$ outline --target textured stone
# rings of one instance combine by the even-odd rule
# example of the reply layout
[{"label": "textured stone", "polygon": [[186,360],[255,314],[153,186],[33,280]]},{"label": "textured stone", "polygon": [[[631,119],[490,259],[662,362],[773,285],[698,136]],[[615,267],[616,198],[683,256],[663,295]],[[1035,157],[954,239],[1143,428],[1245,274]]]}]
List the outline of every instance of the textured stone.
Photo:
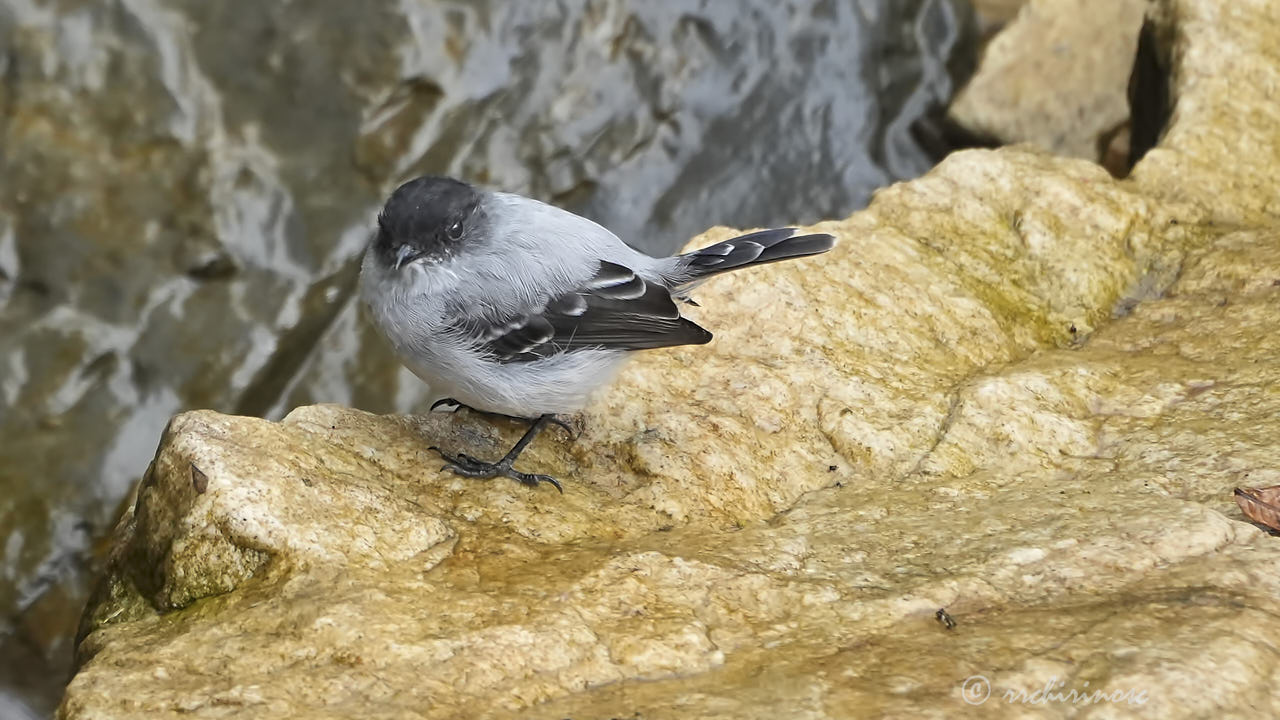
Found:
[{"label": "textured stone", "polygon": [[[81,666],[60,709],[66,718],[245,717],[691,718],[1041,716],[1142,717],[1278,715],[1280,555],[1275,539],[1241,518],[1231,488],[1280,482],[1280,231],[1263,211],[1262,160],[1248,160],[1235,196],[1213,205],[1189,177],[1161,182],[1142,164],[1134,181],[1115,181],[1097,165],[1017,148],[954,154],[926,177],[882,191],[867,211],[816,227],[840,238],[830,255],[723,278],[698,290],[697,318],[718,334],[713,344],[641,355],[585,413],[581,438],[540,437],[524,464],[564,478],[565,492],[441,474],[429,444],[495,455],[521,430],[466,415],[378,416],[331,405],[300,407],[279,423],[200,412],[175,417],[115,541],[112,567],[86,620]],[[1152,165],[1216,168],[1209,186],[1225,185],[1232,164],[1208,162],[1212,133],[1180,129],[1195,108],[1240,103],[1233,117],[1264,117],[1265,88],[1224,94],[1216,82],[1176,86],[1180,108]],[[1124,694],[1117,703],[1033,702],[1042,688]],[[1201,35],[1173,31],[1179,80],[1194,77]],[[1263,0],[1252,0],[1218,21],[1271,23]],[[1203,18],[1205,0],[1166,0],[1168,17]],[[1256,133],[1258,158],[1274,157],[1279,136]],[[993,690],[980,709],[965,703],[983,698],[966,679],[982,675]],[[1221,53],[1248,52],[1259,44],[1218,44]],[[950,631],[934,619],[941,606],[957,621]],[[198,494],[190,465],[206,475]]]},{"label": "textured stone", "polygon": [[381,412],[406,412],[422,403],[422,384],[399,364],[355,308],[355,275],[379,205],[399,182],[423,173],[447,173],[554,202],[598,220],[646,250],[667,253],[713,222],[785,223],[841,216],[865,205],[876,187],[926,171],[933,161],[910,134],[913,123],[953,92],[952,72],[971,66],[972,16],[963,0],[790,1],[621,0],[352,2],[345,0],[229,4],[192,0],[0,0],[0,539],[0,709],[12,693],[39,715],[53,712],[69,669],[74,628],[100,560],[94,546],[109,532],[168,419],[183,409],[200,408],[278,419],[294,406],[333,401]]},{"label": "textured stone", "polygon": [[1102,141],[1129,118],[1126,90],[1147,0],[1031,0],[1020,8],[1014,20],[988,44],[975,75],[956,97],[948,111],[952,120],[973,132],[1008,144],[1027,142],[1058,154],[1098,160],[1103,152]]}]

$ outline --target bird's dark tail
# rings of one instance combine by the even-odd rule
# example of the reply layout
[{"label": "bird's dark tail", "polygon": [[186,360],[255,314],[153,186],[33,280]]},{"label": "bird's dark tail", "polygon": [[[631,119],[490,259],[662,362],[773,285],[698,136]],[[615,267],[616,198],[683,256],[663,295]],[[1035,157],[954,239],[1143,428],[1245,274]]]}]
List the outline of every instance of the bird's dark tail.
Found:
[{"label": "bird's dark tail", "polygon": [[828,234],[795,235],[797,228],[778,228],[751,233],[733,238],[680,256],[680,277],[676,278],[677,288],[688,289],[710,276],[731,270],[826,252],[834,246],[835,238]]}]

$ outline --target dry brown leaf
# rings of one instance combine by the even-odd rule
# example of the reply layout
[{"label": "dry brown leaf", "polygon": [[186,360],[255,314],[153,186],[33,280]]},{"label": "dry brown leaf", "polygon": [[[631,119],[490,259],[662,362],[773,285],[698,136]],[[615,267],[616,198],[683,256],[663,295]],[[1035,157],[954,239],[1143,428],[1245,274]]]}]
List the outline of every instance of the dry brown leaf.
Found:
[{"label": "dry brown leaf", "polygon": [[1265,526],[1280,533],[1280,485],[1261,488],[1235,488],[1234,493],[1236,502],[1246,517],[1254,522]]},{"label": "dry brown leaf", "polygon": [[203,494],[207,489],[208,483],[208,479],[206,474],[194,465],[194,463],[190,463],[190,473],[193,486],[197,494]]}]

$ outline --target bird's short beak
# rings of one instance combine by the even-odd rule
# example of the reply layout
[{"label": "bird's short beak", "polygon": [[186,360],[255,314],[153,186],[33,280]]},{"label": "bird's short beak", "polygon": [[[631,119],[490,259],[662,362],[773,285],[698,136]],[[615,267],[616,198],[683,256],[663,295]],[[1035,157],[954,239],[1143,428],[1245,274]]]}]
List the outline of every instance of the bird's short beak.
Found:
[{"label": "bird's short beak", "polygon": [[418,255],[414,248],[407,244],[402,244],[397,248],[394,263],[394,269],[398,270],[405,264],[415,259]]}]

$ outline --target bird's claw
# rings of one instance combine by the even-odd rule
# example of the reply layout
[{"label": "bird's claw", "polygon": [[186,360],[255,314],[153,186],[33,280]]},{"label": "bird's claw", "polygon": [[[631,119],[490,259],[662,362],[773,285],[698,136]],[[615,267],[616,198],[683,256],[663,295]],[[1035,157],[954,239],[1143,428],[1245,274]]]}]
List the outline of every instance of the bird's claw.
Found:
[{"label": "bird's claw", "polygon": [[559,481],[553,477],[545,474],[537,474],[523,473],[509,468],[506,473],[507,477],[514,479],[523,484],[530,487],[536,487],[540,483],[547,483],[555,487],[563,495],[563,489]]}]

